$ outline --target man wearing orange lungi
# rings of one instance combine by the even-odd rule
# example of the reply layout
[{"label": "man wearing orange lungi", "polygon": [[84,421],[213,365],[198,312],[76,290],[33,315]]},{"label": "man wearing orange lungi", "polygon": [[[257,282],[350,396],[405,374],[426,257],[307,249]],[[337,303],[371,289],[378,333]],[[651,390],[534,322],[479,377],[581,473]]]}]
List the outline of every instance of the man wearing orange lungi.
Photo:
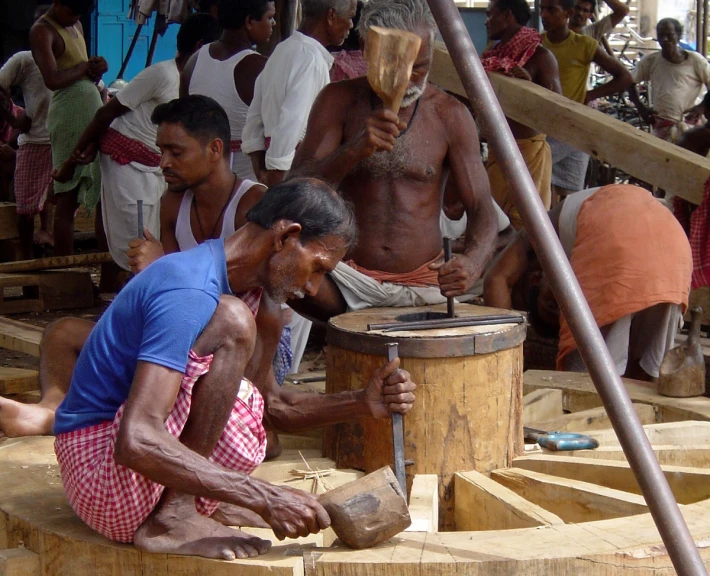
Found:
[{"label": "man wearing orange lungi", "polygon": [[[692,268],[691,250],[687,237],[672,213],[643,189],[627,185],[610,185],[573,194],[549,213],[550,217],[620,375],[645,380],[657,378],[665,351],[673,341],[680,317],[687,307]],[[566,320],[561,315],[525,232],[521,232],[486,276],[484,291],[485,303],[490,306],[528,310],[530,319],[537,331],[543,334],[556,335],[558,322],[560,336],[557,364],[559,370],[586,371]]]}]

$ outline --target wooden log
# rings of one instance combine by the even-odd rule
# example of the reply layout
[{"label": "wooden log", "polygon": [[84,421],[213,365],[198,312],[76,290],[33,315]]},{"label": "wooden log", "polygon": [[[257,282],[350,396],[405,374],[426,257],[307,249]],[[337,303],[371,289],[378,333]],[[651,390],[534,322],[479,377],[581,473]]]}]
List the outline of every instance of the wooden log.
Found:
[{"label": "wooden log", "polygon": [[404,530],[412,523],[406,501],[392,470],[387,466],[355,481],[321,495],[318,500],[328,513],[332,522],[331,527],[342,542],[354,549],[370,548],[393,537]]},{"label": "wooden log", "polygon": [[12,262],[0,263],[0,274],[4,274],[22,272],[66,268],[111,262],[112,260],[109,252],[101,252],[67,256],[58,256],[31,260],[27,260]]},{"label": "wooden log", "polygon": [[558,389],[540,389],[527,394],[523,398],[523,421],[526,426],[530,426],[530,422],[539,422],[562,416],[564,414],[562,406],[562,391]]},{"label": "wooden log", "polygon": [[[641,491],[637,481],[627,462],[588,459],[544,454],[519,457],[514,462],[515,467],[554,476],[583,481],[640,495]],[[710,498],[710,470],[697,468],[665,465],[661,468],[679,504],[689,504]],[[457,500],[459,494],[457,489]]]},{"label": "wooden log", "polygon": [[[601,400],[589,375],[585,373],[561,372],[542,370],[527,370],[524,375],[524,393],[526,394],[541,388],[554,388],[563,390],[563,407],[565,411],[576,412],[602,406]],[[710,421],[710,398],[703,397],[687,398],[673,398],[661,396],[658,392],[655,384],[622,378],[623,383],[633,403],[653,405],[657,414],[657,422],[675,422],[688,420]]]},{"label": "wooden log", "polygon": [[524,498],[559,516],[564,522],[579,523],[628,516],[647,512],[647,507],[643,497],[581,481],[556,477],[517,468],[494,471],[491,475],[492,479],[509,488]]},{"label": "wooden log", "polygon": [[432,474],[416,474],[413,480],[409,500],[409,508],[411,520],[411,524],[405,531],[434,533],[438,531],[439,512],[438,477]]},{"label": "wooden log", "polygon": [[39,576],[40,572],[40,566],[39,555],[33,552],[23,548],[0,550],[0,576]]},{"label": "wooden log", "polygon": [[24,353],[32,356],[39,357],[41,337],[43,333],[43,329],[29,324],[17,321],[4,317],[0,317],[0,347]]},{"label": "wooden log", "polygon": [[[600,407],[564,415],[553,419],[537,422],[533,422],[527,426],[546,431],[558,431],[583,432],[607,429],[611,427],[611,423],[606,411],[603,407]],[[656,413],[654,407],[650,405],[633,403],[633,406],[640,419],[642,424],[651,424],[656,422]]]},{"label": "wooden log", "polygon": [[460,531],[504,530],[545,526],[563,523],[562,519],[545,509],[527,500],[508,488],[476,471],[458,472],[455,477],[455,490],[456,528]]},{"label": "wooden log", "polygon": [[38,371],[8,367],[0,367],[0,394],[5,395],[11,395],[23,393],[39,389],[38,376]]},{"label": "wooden log", "polygon": [[[508,77],[492,72],[488,76],[504,112],[508,117],[568,144],[616,167],[635,177],[668,191],[695,204],[700,204],[703,195],[704,185],[710,176],[710,160],[689,152],[600,112],[547,90],[533,83]],[[434,51],[433,62],[429,80],[445,89],[462,96],[466,96],[459,77],[445,48],[437,46]]]},{"label": "wooden log", "polygon": [[[366,385],[372,371],[386,362],[386,342],[398,342],[402,366],[417,384],[417,401],[404,419],[405,458],[415,462],[406,468],[408,487],[415,474],[436,474],[439,478],[439,524],[441,531],[454,528],[454,474],[462,469],[475,469],[484,472],[509,466],[514,457],[523,453],[521,367],[525,326],[521,324],[463,327],[435,330],[390,332],[383,334],[367,329],[368,324],[393,322],[402,317],[414,319],[413,314],[446,314],[446,304],[428,307],[368,309],[331,318],[328,328],[327,387],[329,393],[358,389]],[[324,454],[334,459],[338,467],[361,469],[369,472],[394,462],[391,425],[389,420],[363,417],[355,421],[327,427],[324,439]],[[457,307],[457,317],[506,312],[487,308],[462,304]]]}]

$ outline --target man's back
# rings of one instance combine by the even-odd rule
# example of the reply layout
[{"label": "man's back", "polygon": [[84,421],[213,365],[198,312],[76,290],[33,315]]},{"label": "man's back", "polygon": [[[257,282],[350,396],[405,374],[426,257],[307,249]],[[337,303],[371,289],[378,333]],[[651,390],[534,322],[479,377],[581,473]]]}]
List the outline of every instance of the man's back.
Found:
[{"label": "man's back", "polygon": [[22,51],[13,55],[0,70],[0,87],[7,88],[17,85],[22,90],[26,113],[32,120],[31,129],[26,133],[21,134],[19,138],[19,145],[27,143],[44,144],[49,144],[49,133],[46,126],[47,114],[52,97],[52,92],[45,86],[41,73],[34,60],[30,51]]},{"label": "man's back", "polygon": [[138,361],[150,362],[183,372],[192,346],[212,316],[222,294],[230,293],[226,273],[224,242],[220,240],[206,243],[190,251],[170,255],[158,260],[129,282],[100,319],[83,348],[75,368],[69,393],[56,412],[55,433],[69,432],[112,419],[120,406],[127,398]]}]

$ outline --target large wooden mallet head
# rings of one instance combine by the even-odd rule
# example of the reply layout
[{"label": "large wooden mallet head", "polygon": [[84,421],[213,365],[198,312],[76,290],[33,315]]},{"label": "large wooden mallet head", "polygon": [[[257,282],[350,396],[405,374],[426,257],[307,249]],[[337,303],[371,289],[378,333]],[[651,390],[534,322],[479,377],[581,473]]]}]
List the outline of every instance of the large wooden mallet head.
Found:
[{"label": "large wooden mallet head", "polygon": [[365,48],[365,57],[368,63],[368,81],[373,90],[382,100],[386,108],[397,114],[411,77],[412,69],[421,45],[421,38],[417,34],[397,29],[389,29],[373,26],[368,31]]},{"label": "large wooden mallet head", "polygon": [[384,467],[361,478],[319,496],[319,502],[329,514],[332,522],[331,526],[339,539],[349,547],[357,549],[369,548],[391,538],[411,525],[411,520],[406,499],[391,468]]}]

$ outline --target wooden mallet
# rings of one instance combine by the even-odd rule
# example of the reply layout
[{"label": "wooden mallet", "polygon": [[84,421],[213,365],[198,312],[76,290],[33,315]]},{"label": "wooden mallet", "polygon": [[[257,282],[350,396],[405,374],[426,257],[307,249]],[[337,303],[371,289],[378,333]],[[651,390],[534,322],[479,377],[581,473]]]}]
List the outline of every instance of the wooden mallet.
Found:
[{"label": "wooden mallet", "polygon": [[318,500],[328,513],[332,522],[331,526],[340,540],[349,547],[356,549],[369,548],[391,538],[411,525],[411,520],[406,499],[395,476],[390,467],[385,467],[319,496]]},{"label": "wooden mallet", "polygon": [[397,114],[410,80],[413,66],[421,45],[421,38],[417,34],[397,29],[389,29],[373,26],[368,31],[365,48],[365,57],[368,63],[368,81],[372,89],[383,101],[385,108]]}]

